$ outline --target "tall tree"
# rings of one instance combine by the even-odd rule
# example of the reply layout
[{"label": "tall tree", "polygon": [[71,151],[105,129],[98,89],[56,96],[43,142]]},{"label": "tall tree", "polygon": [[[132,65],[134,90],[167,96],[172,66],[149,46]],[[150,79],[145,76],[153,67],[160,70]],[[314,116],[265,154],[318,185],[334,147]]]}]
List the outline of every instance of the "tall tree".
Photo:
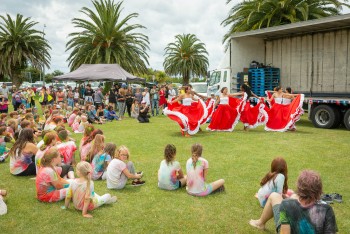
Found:
[{"label": "tall tree", "polygon": [[166,73],[170,75],[182,75],[184,84],[189,84],[190,74],[199,76],[207,74],[209,64],[207,56],[208,52],[206,51],[205,44],[201,42],[194,34],[185,34],[181,35],[175,35],[175,42],[169,43],[165,49],[165,59],[163,63],[164,68]]},{"label": "tall tree", "polygon": [[[231,9],[227,18],[222,23],[222,25],[231,27],[225,35],[223,41],[225,41],[230,37],[232,33],[252,30],[275,26],[308,20],[317,19],[324,17],[341,14],[340,12],[343,6],[349,7],[349,5],[341,1],[335,0],[247,0],[234,5]],[[227,4],[231,2],[231,0],[227,0]]]},{"label": "tall tree", "polygon": [[50,55],[47,51],[52,48],[49,45],[47,40],[43,38],[43,33],[33,28],[37,23],[33,21],[29,18],[25,18],[18,13],[14,20],[8,14],[5,16],[0,16],[1,21],[0,26],[0,74],[11,76],[14,84],[19,87],[23,70],[29,65],[39,69],[45,67],[49,68]]},{"label": "tall tree", "polygon": [[139,72],[141,73],[147,71],[148,57],[146,51],[149,47],[148,37],[139,32],[135,32],[135,30],[146,28],[139,24],[129,24],[130,20],[137,17],[137,13],[128,14],[125,18],[121,18],[122,6],[122,2],[115,4],[113,0],[104,0],[100,1],[94,0],[92,2],[95,8],[94,11],[84,6],[81,11],[89,19],[74,18],[72,21],[74,25],[80,31],[69,34],[71,38],[66,45],[67,51],[72,50],[68,59],[71,70],[78,68],[81,64],[114,63],[118,63],[126,70],[133,73]]}]

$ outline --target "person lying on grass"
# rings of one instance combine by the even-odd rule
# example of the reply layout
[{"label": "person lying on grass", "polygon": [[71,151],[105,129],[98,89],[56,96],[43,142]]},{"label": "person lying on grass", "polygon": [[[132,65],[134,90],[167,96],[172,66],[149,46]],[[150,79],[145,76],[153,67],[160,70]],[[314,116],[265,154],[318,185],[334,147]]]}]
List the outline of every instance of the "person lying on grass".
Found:
[{"label": "person lying on grass", "polygon": [[74,207],[78,210],[82,210],[83,217],[88,218],[92,218],[92,215],[87,212],[95,209],[104,204],[111,204],[117,202],[117,197],[115,196],[112,197],[109,193],[100,196],[94,192],[94,184],[91,178],[92,172],[93,171],[91,166],[88,162],[82,161],[77,164],[77,174],[79,178],[77,178],[71,181],[65,201],[65,206],[62,207],[62,209],[68,208],[71,200],[73,201]]}]

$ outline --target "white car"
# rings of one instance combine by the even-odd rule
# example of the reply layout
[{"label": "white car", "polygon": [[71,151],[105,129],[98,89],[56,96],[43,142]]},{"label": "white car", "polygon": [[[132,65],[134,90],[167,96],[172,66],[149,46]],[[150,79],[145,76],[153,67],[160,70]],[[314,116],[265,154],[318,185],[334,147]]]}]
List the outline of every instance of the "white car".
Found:
[{"label": "white car", "polygon": [[206,82],[198,82],[196,83],[190,83],[191,86],[192,84],[192,89],[197,93],[201,95],[206,97],[208,96],[207,94],[207,90],[208,86]]}]

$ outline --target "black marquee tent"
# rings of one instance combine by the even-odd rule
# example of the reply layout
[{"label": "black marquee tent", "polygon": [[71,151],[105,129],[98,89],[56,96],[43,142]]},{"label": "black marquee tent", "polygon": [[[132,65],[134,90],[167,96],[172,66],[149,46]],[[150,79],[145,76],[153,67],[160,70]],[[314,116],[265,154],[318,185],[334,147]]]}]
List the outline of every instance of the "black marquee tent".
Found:
[{"label": "black marquee tent", "polygon": [[145,78],[140,78],[133,75],[124,70],[120,65],[116,64],[83,64],[77,69],[69,73],[62,75],[53,77],[54,80],[65,81],[104,81],[102,80],[109,81],[114,81],[137,82],[145,82]]}]

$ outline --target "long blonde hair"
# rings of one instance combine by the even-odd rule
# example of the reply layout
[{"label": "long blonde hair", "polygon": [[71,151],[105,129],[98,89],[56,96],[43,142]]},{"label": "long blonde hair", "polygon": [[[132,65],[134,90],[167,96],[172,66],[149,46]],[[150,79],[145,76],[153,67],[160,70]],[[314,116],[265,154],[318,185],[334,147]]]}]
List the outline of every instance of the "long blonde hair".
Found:
[{"label": "long blonde hair", "polygon": [[129,159],[130,153],[129,149],[124,145],[122,145],[117,149],[116,153],[115,158],[120,158],[120,154],[122,150],[123,152],[123,150],[127,151],[128,155],[128,159]]},{"label": "long blonde hair", "polygon": [[84,161],[80,161],[77,165],[77,167],[76,168],[82,178],[83,177],[87,182],[87,186],[86,190],[85,197],[90,197],[90,188],[92,172],[92,167],[89,162]]},{"label": "long blonde hair", "polygon": [[91,163],[93,159],[96,154],[104,149],[104,136],[100,134],[97,134],[92,142],[92,146],[91,146],[90,150],[87,155],[87,161]]}]

